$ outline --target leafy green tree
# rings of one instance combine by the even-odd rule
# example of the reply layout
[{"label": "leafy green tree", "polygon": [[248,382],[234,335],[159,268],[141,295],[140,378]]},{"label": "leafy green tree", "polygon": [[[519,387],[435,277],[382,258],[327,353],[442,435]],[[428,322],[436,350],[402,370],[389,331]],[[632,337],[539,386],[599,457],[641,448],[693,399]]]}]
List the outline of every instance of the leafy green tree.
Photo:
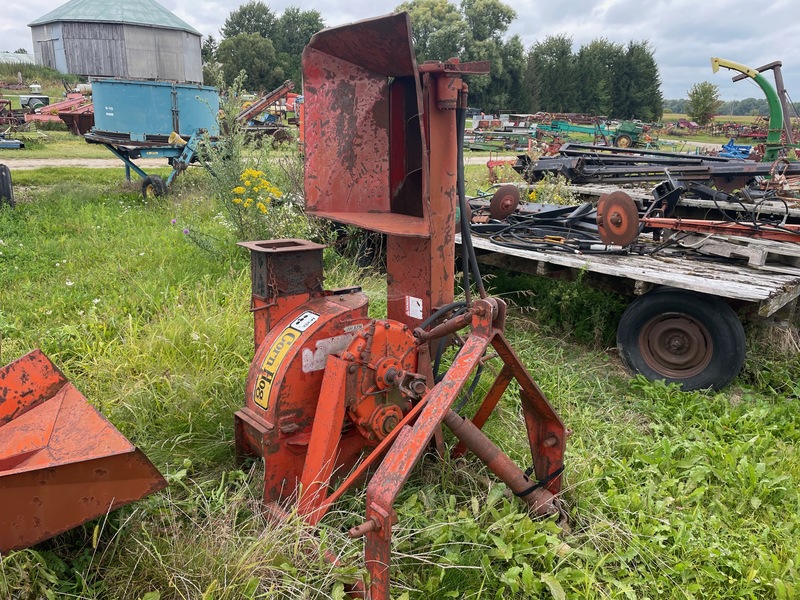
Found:
[{"label": "leafy green tree", "polygon": [[431,60],[445,60],[451,57],[457,57],[464,61],[491,61],[491,75],[469,77],[470,95],[470,105],[480,106],[489,111],[507,107],[513,96],[521,96],[521,89],[524,49],[519,39],[504,40],[505,33],[516,15],[513,9],[499,0],[463,0],[458,8],[446,0],[411,0],[398,6],[396,10],[409,12],[412,22],[412,36],[418,61]]},{"label": "leafy green tree", "polygon": [[464,16],[468,31],[473,40],[480,41],[493,40],[501,43],[503,35],[516,17],[515,10],[499,0],[461,0],[461,11]]},{"label": "leafy green tree", "polygon": [[257,33],[245,34],[244,33],[224,40],[220,43],[217,53],[218,59],[223,65],[222,72],[225,83],[230,85],[242,70],[247,74],[246,84],[249,89],[255,91],[264,91],[273,89],[281,84],[286,78],[286,74],[279,62],[272,42]]},{"label": "leafy green tree", "polygon": [[468,37],[466,46],[460,57],[462,61],[488,61],[490,65],[490,73],[486,75],[470,75],[467,79],[469,87],[469,105],[482,107],[485,112],[495,112],[502,108],[506,108],[502,95],[503,81],[508,75],[505,67],[503,58],[502,45],[493,40],[485,40],[477,41]]},{"label": "leafy green tree", "polygon": [[277,51],[299,56],[313,35],[324,28],[325,24],[319,11],[315,10],[304,11],[294,6],[286,8],[277,21],[274,36],[272,40]]},{"label": "leafy green tree", "polygon": [[520,110],[524,112],[533,113],[541,111],[540,81],[537,74],[535,62],[535,54],[532,46],[525,55],[525,64],[521,83],[522,93],[527,100],[522,106]]},{"label": "leafy green tree", "polygon": [[743,115],[751,115],[755,110],[755,114],[764,116],[768,115],[769,111],[768,103],[766,98],[747,98],[736,104],[738,110],[736,114]]},{"label": "leafy green tree", "polygon": [[445,60],[451,57],[461,56],[464,43],[464,33],[466,29],[466,23],[459,9],[447,0],[412,0],[399,5],[395,10],[408,12],[412,22],[412,39],[418,61],[431,60]]},{"label": "leafy green tree", "polygon": [[686,105],[686,114],[700,125],[706,125],[712,120],[714,115],[718,112],[722,104],[719,98],[719,90],[718,86],[706,81],[700,83],[694,84],[688,92],[688,101]]},{"label": "leafy green tree", "polygon": [[302,77],[301,58],[303,50],[313,35],[325,27],[321,14],[315,10],[303,11],[296,7],[291,6],[286,8],[276,22],[275,33],[272,41],[287,77],[299,85]]},{"label": "leafy green tree", "polygon": [[21,47],[14,51],[15,54],[23,54],[27,55],[28,53],[27,49]]},{"label": "leafy green tree", "polygon": [[[663,114],[663,97],[660,90],[661,83],[660,76],[654,57],[652,48],[647,41],[630,41],[626,48],[626,55],[632,80],[632,84],[629,88],[630,112],[632,117],[651,122],[659,120]],[[622,113],[620,116],[625,117]]]},{"label": "leafy green tree", "polygon": [[211,35],[209,36],[203,36],[201,47],[201,52],[202,62],[205,63],[216,61],[216,52],[218,48],[218,41]]},{"label": "leafy green tree", "polygon": [[681,114],[685,113],[686,99],[671,99],[667,100],[664,100],[664,107],[666,112],[676,113]]},{"label": "leafy green tree", "polygon": [[612,83],[615,66],[624,58],[624,48],[619,44],[611,42],[604,38],[598,38],[581,47],[576,58],[576,70],[579,75],[577,79],[578,93],[578,111],[586,113],[607,116],[612,113]]},{"label": "leafy green tree", "polygon": [[504,67],[503,77],[497,79],[498,89],[496,93],[501,94],[498,99],[499,108],[521,113],[528,112],[530,99],[524,83],[526,62],[525,57],[525,51],[520,37],[515,35],[502,45],[501,51]]},{"label": "leafy green tree", "polygon": [[251,0],[229,14],[220,30],[224,38],[229,39],[241,34],[250,34],[259,33],[263,38],[271,39],[275,32],[276,18],[272,10],[260,0]]},{"label": "leafy green tree", "polygon": [[549,36],[542,42],[537,42],[533,47],[529,57],[531,63],[530,68],[533,73],[533,84],[537,91],[539,109],[550,112],[570,112],[578,110],[578,77],[575,57],[572,52],[572,38],[563,34],[554,36]]},{"label": "leafy green tree", "polygon": [[663,113],[663,97],[660,91],[660,76],[653,56],[653,52],[647,41],[630,41],[626,47],[624,55],[615,65],[612,81],[612,116],[622,119],[630,119],[637,118],[648,121],[659,120]]}]

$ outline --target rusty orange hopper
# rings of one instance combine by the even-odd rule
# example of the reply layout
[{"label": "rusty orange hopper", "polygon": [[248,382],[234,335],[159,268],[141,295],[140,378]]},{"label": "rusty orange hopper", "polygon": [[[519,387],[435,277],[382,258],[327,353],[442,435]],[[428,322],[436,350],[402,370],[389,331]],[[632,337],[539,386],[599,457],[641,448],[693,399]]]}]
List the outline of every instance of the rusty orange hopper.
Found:
[{"label": "rusty orange hopper", "polygon": [[168,484],[151,462],[98,412],[41,351],[36,350],[0,369],[0,553],[28,547],[161,489]]}]

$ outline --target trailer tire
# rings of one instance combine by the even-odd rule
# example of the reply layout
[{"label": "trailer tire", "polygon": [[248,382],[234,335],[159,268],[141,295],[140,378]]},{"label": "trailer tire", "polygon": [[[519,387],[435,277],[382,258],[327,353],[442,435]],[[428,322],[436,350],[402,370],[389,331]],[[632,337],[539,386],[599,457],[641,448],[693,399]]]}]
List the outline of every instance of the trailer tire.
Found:
[{"label": "trailer tire", "polygon": [[3,203],[7,203],[11,208],[15,208],[15,201],[13,193],[13,188],[11,174],[10,170],[6,164],[0,164],[0,207]]},{"label": "trailer tire", "polygon": [[622,361],[630,371],[641,374],[651,380],[665,379],[667,383],[679,383],[686,391],[706,388],[723,389],[740,373],[745,357],[745,335],[743,327],[735,312],[721,299],[692,292],[666,287],[648,293],[631,303],[622,315],[617,331],[617,343]]},{"label": "trailer tire", "polygon": [[621,134],[616,136],[613,143],[614,146],[622,148],[628,148],[632,146],[633,142],[632,137],[627,134]]},{"label": "trailer tire", "polygon": [[145,178],[142,183],[142,195],[145,200],[151,199],[155,197],[160,197],[166,194],[167,187],[164,181],[161,177],[154,175],[150,175]]}]

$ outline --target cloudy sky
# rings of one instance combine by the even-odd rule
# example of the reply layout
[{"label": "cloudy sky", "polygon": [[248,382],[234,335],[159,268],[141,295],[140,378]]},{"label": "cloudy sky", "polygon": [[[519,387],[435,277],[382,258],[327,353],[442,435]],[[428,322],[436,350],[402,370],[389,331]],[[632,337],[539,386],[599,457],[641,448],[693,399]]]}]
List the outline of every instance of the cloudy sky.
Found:
[{"label": "cloudy sky", "polygon": [[[755,67],[781,59],[786,87],[794,102],[800,101],[800,54],[796,51],[800,40],[800,0],[512,0],[505,1],[518,12],[509,33],[520,35],[526,48],[550,35],[565,34],[572,37],[575,49],[599,36],[623,44],[630,40],[648,40],[654,49],[661,76],[664,98],[684,98],[694,83],[709,81],[719,86],[721,97],[726,100],[764,97],[753,81],[731,82],[732,72],[724,70],[712,75],[709,57],[716,56]],[[305,10],[317,9],[329,27],[391,12],[401,0],[303,0],[263,0],[279,15],[286,6],[298,6]],[[28,23],[63,4],[65,0],[2,0],[3,17],[0,21],[0,50],[33,49]],[[243,0],[157,0],[163,5],[203,34],[219,37],[219,29],[230,12],[242,4]]]}]

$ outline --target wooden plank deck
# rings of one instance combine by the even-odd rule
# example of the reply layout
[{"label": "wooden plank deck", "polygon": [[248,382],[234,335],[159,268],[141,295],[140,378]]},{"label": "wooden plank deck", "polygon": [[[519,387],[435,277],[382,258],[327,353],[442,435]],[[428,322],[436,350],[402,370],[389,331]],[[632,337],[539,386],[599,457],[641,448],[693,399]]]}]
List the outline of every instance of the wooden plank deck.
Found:
[{"label": "wooden plank deck", "polygon": [[[669,286],[757,304],[759,316],[769,316],[800,295],[800,275],[793,269],[776,271],[775,265],[763,267],[746,266],[707,261],[701,261],[666,255],[601,255],[570,253],[557,251],[547,252],[531,250],[520,250],[497,245],[485,238],[473,236],[473,244],[475,248],[510,257],[514,257],[537,263],[542,274],[546,271],[540,265],[551,265],[649,284]],[[503,260],[494,260],[496,266],[503,266]],[[460,236],[456,236],[456,243],[460,244]]]}]

